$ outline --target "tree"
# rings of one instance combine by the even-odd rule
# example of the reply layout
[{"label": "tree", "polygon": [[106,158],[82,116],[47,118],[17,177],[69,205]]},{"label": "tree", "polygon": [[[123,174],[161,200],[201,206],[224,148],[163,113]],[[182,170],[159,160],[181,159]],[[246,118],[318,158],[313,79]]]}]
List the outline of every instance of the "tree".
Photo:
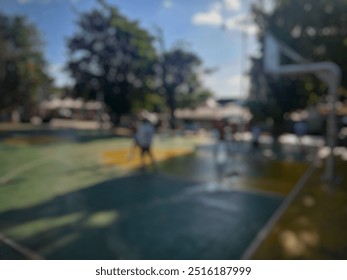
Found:
[{"label": "tree", "polygon": [[153,38],[147,31],[140,27],[138,22],[129,20],[119,12],[117,8],[109,5],[104,1],[98,0],[98,7],[89,12],[81,14],[78,23],[78,32],[68,40],[68,46],[70,53],[70,58],[68,64],[68,68],[76,82],[75,86],[75,90],[78,95],[90,99],[96,99],[101,96],[114,114],[116,123],[119,123],[121,115],[130,112],[132,101],[137,100],[141,100],[144,95],[153,89],[154,64],[156,60],[156,54],[153,44]]},{"label": "tree", "polygon": [[174,113],[177,106],[182,107],[195,107],[199,101],[209,97],[211,93],[204,89],[201,84],[198,73],[198,70],[201,65],[201,61],[199,57],[193,53],[182,48],[175,48],[171,50],[164,52],[160,61],[160,76],[162,77],[161,82],[162,82],[160,90],[165,94],[168,107],[170,111],[170,125],[173,129],[175,126],[175,115]]},{"label": "tree", "polygon": [[34,25],[29,23],[25,16],[8,16],[0,13],[0,97],[0,113],[7,115],[14,110],[19,109],[28,117],[31,115],[38,102],[40,91],[43,87],[51,85],[51,80],[45,72],[46,64],[42,50],[42,45],[38,31]]},{"label": "tree", "polygon": [[[256,22],[260,28],[259,41],[263,49],[263,39],[265,32],[270,32],[277,38],[295,50],[308,60],[317,62],[329,60],[335,62],[342,68],[343,76],[341,92],[346,92],[347,80],[347,54],[346,50],[347,18],[344,11],[347,7],[347,0],[278,0],[273,2],[275,7],[270,13],[266,13],[261,9],[253,7]],[[304,108],[311,104],[315,104],[323,99],[328,88],[312,75],[296,77],[283,77],[275,78],[264,74],[262,57],[253,59],[251,74],[252,87],[251,94],[253,109],[256,115],[261,118],[265,116],[272,119],[277,127],[282,127],[284,114],[300,108]],[[289,59],[283,58],[283,63],[292,63]],[[271,100],[270,104],[263,101],[267,99]],[[264,113],[259,115],[259,110]]]},{"label": "tree", "polygon": [[198,86],[198,88],[194,91],[190,93],[186,94],[180,94],[178,95],[176,105],[177,103],[177,108],[191,108],[193,109],[202,104],[211,97],[213,96],[213,92],[200,86]]}]

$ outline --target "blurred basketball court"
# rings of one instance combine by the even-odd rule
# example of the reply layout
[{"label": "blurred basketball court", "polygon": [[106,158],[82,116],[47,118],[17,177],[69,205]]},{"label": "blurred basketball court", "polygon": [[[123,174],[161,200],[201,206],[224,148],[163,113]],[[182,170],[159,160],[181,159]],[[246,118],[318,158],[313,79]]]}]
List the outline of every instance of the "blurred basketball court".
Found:
[{"label": "blurred basketball court", "polygon": [[89,141],[59,141],[46,143],[20,142],[2,141],[0,147],[5,159],[1,162],[0,211],[0,231],[7,241],[0,240],[0,259],[42,258],[47,259],[239,259],[279,207],[308,167],[306,156],[315,151],[308,149],[305,155],[294,147],[288,146],[277,152],[265,145],[254,152],[247,141],[234,144],[232,153],[220,163],[213,155],[213,141],[195,136],[189,137],[174,136],[156,138],[154,153],[158,166],[141,172],[139,156],[128,157],[133,142],[128,138],[103,137]]}]

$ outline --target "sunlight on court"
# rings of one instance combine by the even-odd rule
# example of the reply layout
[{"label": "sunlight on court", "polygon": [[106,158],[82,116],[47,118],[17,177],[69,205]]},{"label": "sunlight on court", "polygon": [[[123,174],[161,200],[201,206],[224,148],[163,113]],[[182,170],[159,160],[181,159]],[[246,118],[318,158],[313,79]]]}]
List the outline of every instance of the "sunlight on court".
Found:
[{"label": "sunlight on court", "polygon": [[[135,169],[141,167],[141,158],[139,149],[136,148],[135,150],[127,149],[113,150],[104,151],[101,156],[102,158],[102,163],[106,165],[115,165],[120,166],[124,168]],[[186,155],[191,154],[192,150],[188,148],[171,148],[173,149],[168,148],[164,149],[165,148],[156,148],[152,150],[156,163],[161,162],[169,159]],[[148,165],[150,162],[149,157],[145,157],[145,161]]]},{"label": "sunlight on court", "polygon": [[119,219],[119,212],[114,210],[110,211],[101,211],[90,215],[86,221],[84,221],[83,225],[91,227],[103,227],[115,222]]},{"label": "sunlight on court", "polygon": [[33,220],[23,223],[17,225],[9,228],[10,229],[3,231],[8,235],[17,240],[22,240],[42,234],[47,230],[51,230],[58,229],[62,227],[67,226],[74,224],[79,221],[83,217],[82,213],[74,213],[72,214],[65,215],[58,217],[50,217]]}]

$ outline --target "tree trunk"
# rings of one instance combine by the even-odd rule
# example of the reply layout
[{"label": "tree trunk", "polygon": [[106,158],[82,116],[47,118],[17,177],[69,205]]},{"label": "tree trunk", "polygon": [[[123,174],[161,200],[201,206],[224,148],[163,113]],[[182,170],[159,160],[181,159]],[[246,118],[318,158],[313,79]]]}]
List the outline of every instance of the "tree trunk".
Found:
[{"label": "tree trunk", "polygon": [[169,124],[171,129],[175,129],[176,127],[175,109],[175,101],[173,92],[169,92],[168,95],[168,104],[170,111],[170,117]]}]

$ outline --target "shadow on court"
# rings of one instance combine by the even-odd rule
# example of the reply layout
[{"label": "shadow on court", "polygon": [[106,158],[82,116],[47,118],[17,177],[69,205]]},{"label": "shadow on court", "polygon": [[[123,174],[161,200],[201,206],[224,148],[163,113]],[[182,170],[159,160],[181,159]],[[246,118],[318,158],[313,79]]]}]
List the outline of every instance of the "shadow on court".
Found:
[{"label": "shadow on court", "polygon": [[204,185],[156,173],[150,174],[139,174],[103,182],[77,192],[67,194],[33,207],[1,213],[2,231],[21,224],[31,223],[33,228],[41,222],[61,220],[46,229],[41,224],[41,229],[31,234],[27,233],[25,238],[19,238],[15,241],[28,247],[49,259],[238,259],[254,236],[280,203],[282,199],[276,196],[272,197],[232,191],[215,190],[211,191]]}]

